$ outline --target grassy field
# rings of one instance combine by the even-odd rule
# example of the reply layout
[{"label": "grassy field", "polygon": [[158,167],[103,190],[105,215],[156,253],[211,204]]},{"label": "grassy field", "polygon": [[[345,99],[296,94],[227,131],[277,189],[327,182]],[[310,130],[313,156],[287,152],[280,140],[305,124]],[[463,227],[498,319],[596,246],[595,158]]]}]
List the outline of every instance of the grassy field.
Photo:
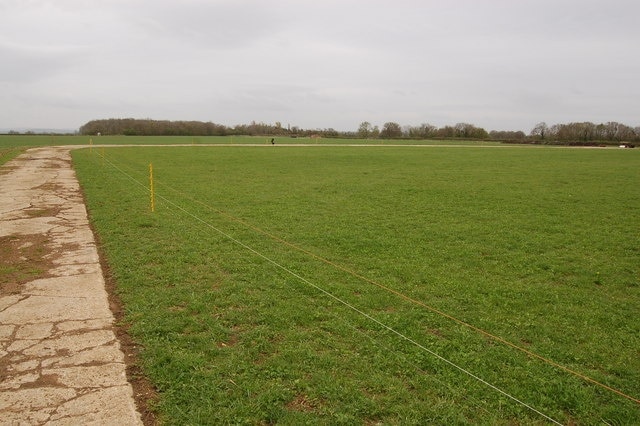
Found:
[{"label": "grassy field", "polygon": [[[15,157],[28,148],[44,146],[67,145],[167,145],[178,144],[182,145],[239,144],[270,144],[271,137],[257,136],[133,136],[98,136],[76,135],[0,135],[0,165]],[[307,144],[333,144],[344,145],[348,144],[401,145],[436,145],[444,143],[448,145],[464,145],[471,144],[479,146],[486,146],[499,145],[498,142],[484,141],[486,142],[455,140],[442,141],[436,140],[391,140],[379,139],[373,140],[328,138],[330,139],[321,139],[282,137],[274,137],[276,145]]]},{"label": "grassy field", "polygon": [[[97,230],[123,302],[131,334],[143,346],[142,367],[161,393],[156,409],[166,424],[274,423],[293,424],[546,424],[550,418],[565,424],[640,424],[640,244],[640,151],[615,149],[378,147],[193,147],[171,148],[114,148],[73,151],[74,163],[85,192],[92,221]],[[153,163],[157,211],[150,213],[148,165]]]}]

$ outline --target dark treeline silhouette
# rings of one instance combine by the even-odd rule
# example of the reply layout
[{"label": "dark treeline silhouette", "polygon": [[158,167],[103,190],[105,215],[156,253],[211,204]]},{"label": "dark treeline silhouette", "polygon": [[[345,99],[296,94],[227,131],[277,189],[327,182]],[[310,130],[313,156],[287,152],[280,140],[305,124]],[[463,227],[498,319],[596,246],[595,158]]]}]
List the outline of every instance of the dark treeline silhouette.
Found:
[{"label": "dark treeline silhouette", "polygon": [[624,124],[616,122],[611,122],[596,124],[589,122],[576,122],[564,124],[557,124],[550,126],[543,122],[536,125],[531,131],[530,138],[537,143],[553,144],[557,143],[573,145],[595,145],[602,142],[609,143],[635,142],[640,141],[640,126],[633,128]]},{"label": "dark treeline silhouette", "polygon": [[270,124],[254,121],[249,124],[242,124],[231,127],[210,122],[192,121],[175,121],[127,118],[123,119],[112,118],[91,121],[80,127],[79,134],[88,135],[179,136],[221,136],[230,135],[312,137],[382,139],[446,139],[493,140],[516,143],[556,144],[571,145],[588,145],[628,143],[640,141],[640,127],[633,128],[622,123],[612,122],[597,124],[588,122],[548,125],[543,122],[537,124],[527,136],[523,131],[488,131],[472,124],[460,122],[452,126],[437,127],[429,124],[422,124],[418,126],[402,126],[395,122],[387,122],[381,128],[366,121],[361,123],[356,132],[338,131],[332,128],[318,129],[302,129],[296,126],[283,127],[281,123]]},{"label": "dark treeline silhouette", "polygon": [[79,133],[85,135],[120,135],[143,136],[223,136],[227,135],[274,136],[302,136],[321,135],[327,137],[341,137],[350,134],[330,129],[324,129],[304,130],[297,127],[283,127],[281,123],[269,124],[254,121],[249,124],[243,124],[230,127],[210,122],[192,121],[175,121],[127,118],[123,119],[109,119],[93,120],[80,127]]},{"label": "dark treeline silhouette", "polygon": [[191,121],[176,121],[141,119],[126,118],[124,119],[112,119],[94,120],[87,123],[80,127],[79,132],[85,135],[94,135],[98,134],[107,135],[164,136],[223,136],[228,134],[228,129],[226,126],[217,124],[211,122]]}]

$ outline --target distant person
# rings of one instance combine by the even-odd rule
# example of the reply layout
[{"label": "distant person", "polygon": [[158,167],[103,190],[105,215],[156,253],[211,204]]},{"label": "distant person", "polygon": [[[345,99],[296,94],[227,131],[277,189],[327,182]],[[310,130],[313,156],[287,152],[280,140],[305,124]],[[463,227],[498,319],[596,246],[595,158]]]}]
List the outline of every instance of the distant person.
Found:
[{"label": "distant person", "polygon": [[273,138],[271,138],[271,144],[274,145],[275,145],[275,139]]}]

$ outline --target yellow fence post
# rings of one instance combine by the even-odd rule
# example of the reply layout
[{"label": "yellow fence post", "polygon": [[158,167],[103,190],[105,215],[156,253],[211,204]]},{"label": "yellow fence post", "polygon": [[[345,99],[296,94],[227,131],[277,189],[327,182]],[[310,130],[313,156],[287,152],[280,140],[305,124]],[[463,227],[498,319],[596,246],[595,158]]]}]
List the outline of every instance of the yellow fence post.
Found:
[{"label": "yellow fence post", "polygon": [[90,149],[90,153],[92,153],[92,149],[93,145],[92,139],[91,137],[89,141]]},{"label": "yellow fence post", "polygon": [[155,196],[154,192],[153,175],[153,167],[151,162],[149,165],[150,189],[150,200],[151,212],[155,212]]}]

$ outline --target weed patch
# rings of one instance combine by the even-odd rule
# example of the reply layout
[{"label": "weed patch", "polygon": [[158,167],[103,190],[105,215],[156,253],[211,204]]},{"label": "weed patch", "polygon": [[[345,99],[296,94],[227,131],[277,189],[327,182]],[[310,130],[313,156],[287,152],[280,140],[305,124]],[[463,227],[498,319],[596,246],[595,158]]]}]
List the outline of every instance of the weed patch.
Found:
[{"label": "weed patch", "polygon": [[48,240],[46,235],[11,235],[0,237],[0,294],[16,294],[20,293],[21,286],[25,283],[39,278],[43,278],[47,276],[47,272],[52,265],[51,260],[43,256],[49,253],[46,247]]}]

